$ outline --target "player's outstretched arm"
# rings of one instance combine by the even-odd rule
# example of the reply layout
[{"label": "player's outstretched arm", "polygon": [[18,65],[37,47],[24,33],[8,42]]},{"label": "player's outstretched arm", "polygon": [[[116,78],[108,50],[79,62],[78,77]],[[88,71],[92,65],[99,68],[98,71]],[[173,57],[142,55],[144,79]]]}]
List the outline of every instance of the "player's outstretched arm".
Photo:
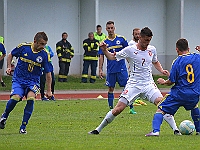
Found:
[{"label": "player's outstretched arm", "polygon": [[105,42],[101,42],[103,43],[99,43],[101,44],[99,45],[102,50],[104,54],[107,58],[107,59],[112,60],[116,60],[115,55],[117,53],[110,53],[107,49],[107,44]]},{"label": "player's outstretched arm", "polygon": [[104,78],[103,75],[103,65],[104,59],[104,55],[100,55],[99,58],[99,76],[102,80]]},{"label": "player's outstretched arm", "polygon": [[9,53],[7,59],[7,66],[6,73],[9,75],[11,75],[11,69],[12,71],[11,67],[11,64],[13,57],[11,53]]},{"label": "player's outstretched arm", "polygon": [[168,76],[168,78],[170,74],[168,70],[163,70],[162,66],[158,60],[157,62],[153,62],[154,67],[160,72],[164,75]]}]

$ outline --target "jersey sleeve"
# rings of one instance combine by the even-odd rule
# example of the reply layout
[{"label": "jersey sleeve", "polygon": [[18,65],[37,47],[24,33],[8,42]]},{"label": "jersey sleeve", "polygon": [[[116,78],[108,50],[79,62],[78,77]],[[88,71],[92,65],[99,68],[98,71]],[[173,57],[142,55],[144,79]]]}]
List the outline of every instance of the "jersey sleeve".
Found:
[{"label": "jersey sleeve", "polygon": [[178,66],[177,68],[178,64],[177,62],[179,61],[177,59],[173,62],[170,72],[169,80],[173,83],[175,83],[177,79],[178,69],[177,71]]},{"label": "jersey sleeve", "polygon": [[53,71],[53,67],[50,60],[50,54],[46,52],[43,59],[44,60],[42,66],[44,68],[44,72],[47,73]]},{"label": "jersey sleeve", "polygon": [[23,46],[20,45],[18,46],[11,51],[12,56],[15,56],[16,58],[20,57],[21,53],[23,49]]},{"label": "jersey sleeve", "polygon": [[115,56],[117,60],[118,61],[122,59],[128,58],[129,57],[130,47],[131,46],[126,47],[120,51],[115,53],[117,54]]},{"label": "jersey sleeve", "polygon": [[6,54],[6,50],[5,49],[4,44],[0,43],[0,51],[2,55],[5,55]]},{"label": "jersey sleeve", "polygon": [[124,48],[128,46],[128,42],[124,37],[123,46]]},{"label": "jersey sleeve", "polygon": [[152,62],[157,62],[158,61],[157,52],[155,47],[152,47],[152,49],[153,57]]},{"label": "jersey sleeve", "polygon": [[104,54],[101,48],[99,48],[98,55],[104,55]]},{"label": "jersey sleeve", "polygon": [[54,53],[50,46],[48,46],[50,55],[50,57],[51,59],[54,55]]}]

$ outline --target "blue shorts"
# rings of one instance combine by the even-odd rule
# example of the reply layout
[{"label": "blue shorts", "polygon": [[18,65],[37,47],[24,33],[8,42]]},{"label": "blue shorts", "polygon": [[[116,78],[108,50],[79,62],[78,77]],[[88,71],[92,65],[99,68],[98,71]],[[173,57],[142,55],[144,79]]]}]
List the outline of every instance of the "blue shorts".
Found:
[{"label": "blue shorts", "polygon": [[199,95],[194,95],[193,93],[190,97],[190,99],[177,99],[173,96],[169,94],[169,95],[167,94],[164,98],[162,102],[158,105],[158,108],[162,110],[163,112],[173,115],[176,113],[179,108],[179,107],[183,106],[186,110],[190,110],[194,109],[197,104],[198,104],[199,100]]},{"label": "blue shorts", "polygon": [[128,79],[128,75],[127,71],[121,71],[123,72],[113,73],[108,73],[106,77],[106,86],[111,87],[113,87],[114,88],[117,81],[120,87],[125,87],[126,84]]},{"label": "blue shorts", "polygon": [[40,89],[40,85],[37,83],[33,83],[31,82],[22,84],[16,81],[15,80],[12,84],[12,88],[11,95],[9,96],[15,95],[19,95],[22,99],[25,95],[26,98],[29,91],[33,91],[35,94],[36,95],[39,93]]}]

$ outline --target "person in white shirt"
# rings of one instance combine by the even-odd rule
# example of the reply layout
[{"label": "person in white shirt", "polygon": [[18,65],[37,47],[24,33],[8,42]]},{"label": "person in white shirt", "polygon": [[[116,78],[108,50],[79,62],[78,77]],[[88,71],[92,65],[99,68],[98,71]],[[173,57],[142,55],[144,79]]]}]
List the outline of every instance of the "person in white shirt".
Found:
[{"label": "person in white shirt", "polygon": [[[153,35],[151,30],[147,27],[146,27],[141,30],[138,44],[126,47],[120,51],[115,53],[110,53],[107,49],[107,44],[103,42],[100,45],[101,48],[106,57],[110,60],[117,60],[126,59],[129,61],[130,67],[131,73],[130,71],[130,76],[124,89],[119,98],[119,100],[116,106],[111,110],[107,113],[105,117],[101,123],[95,130],[88,132],[88,134],[99,134],[103,128],[113,121],[117,115],[119,115],[125,108],[131,104],[139,97],[148,99],[150,102],[156,105],[161,101],[163,97],[160,91],[157,87],[153,79],[152,74],[152,63],[156,69],[161,73],[165,75],[169,76],[169,72],[167,70],[163,70],[163,69],[159,61],[158,61],[156,49],[154,46],[149,45]],[[170,124],[171,122],[174,123],[176,122],[174,121],[169,122],[169,120],[174,120],[173,116],[170,116],[166,121]]]},{"label": "person in white shirt", "polygon": [[139,39],[140,32],[140,28],[134,28],[133,31],[133,35],[132,33],[133,37],[133,39],[127,44],[130,46],[138,43]]}]

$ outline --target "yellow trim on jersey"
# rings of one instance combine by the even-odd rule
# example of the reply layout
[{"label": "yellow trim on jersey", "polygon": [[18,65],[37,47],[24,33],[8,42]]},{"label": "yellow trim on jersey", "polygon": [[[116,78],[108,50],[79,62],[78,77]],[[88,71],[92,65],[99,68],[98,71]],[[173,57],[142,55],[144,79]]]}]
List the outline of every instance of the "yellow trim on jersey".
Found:
[{"label": "yellow trim on jersey", "polygon": [[26,45],[27,46],[31,46],[32,49],[32,44],[34,43],[21,43],[16,47],[19,48],[22,46]]},{"label": "yellow trim on jersey", "polygon": [[157,105],[158,107],[167,97],[168,96],[170,95],[168,94],[166,94],[163,98]]},{"label": "yellow trim on jersey", "polygon": [[120,45],[115,45],[117,46],[112,46],[107,48],[108,51],[112,49],[122,48],[124,46]]},{"label": "yellow trim on jersey", "polygon": [[113,41],[116,37],[121,37],[125,40],[127,39],[123,36],[116,34],[115,35],[113,39],[111,39],[107,36],[105,40],[104,38],[104,42],[106,39]]},{"label": "yellow trim on jersey", "polygon": [[35,62],[31,60],[21,57],[20,58],[21,60],[28,63],[33,64],[33,65],[41,67],[41,64]]},{"label": "yellow trim on jersey", "polygon": [[197,108],[198,108],[198,104],[197,103],[195,107],[194,108],[194,109]]}]

